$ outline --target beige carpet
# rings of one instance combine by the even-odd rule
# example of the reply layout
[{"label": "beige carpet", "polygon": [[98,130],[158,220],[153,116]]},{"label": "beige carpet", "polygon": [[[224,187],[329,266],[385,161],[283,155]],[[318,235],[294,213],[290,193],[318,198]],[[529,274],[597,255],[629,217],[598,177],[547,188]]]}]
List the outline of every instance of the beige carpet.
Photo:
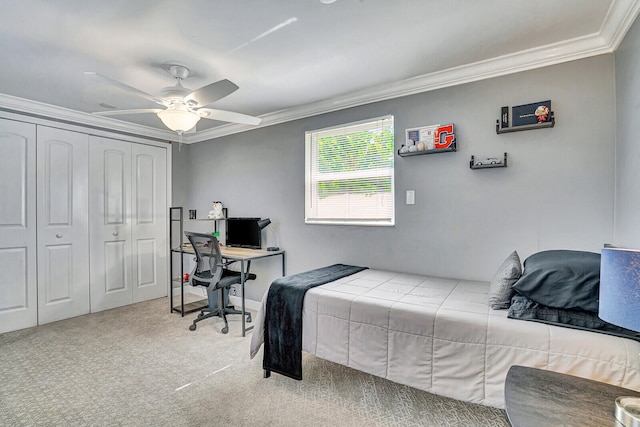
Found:
[{"label": "beige carpet", "polygon": [[196,313],[181,318],[179,314],[170,314],[168,298],[155,300],[0,335],[0,426],[105,426],[120,425],[143,426],[489,426],[509,426],[504,411],[440,397],[381,379],[304,354],[303,381],[296,381],[274,374],[268,380],[262,377],[261,354],[251,361],[248,355],[250,335],[241,337],[239,316],[230,316],[230,332],[226,336],[220,333],[221,319],[209,319],[200,323],[194,333],[187,329]]}]

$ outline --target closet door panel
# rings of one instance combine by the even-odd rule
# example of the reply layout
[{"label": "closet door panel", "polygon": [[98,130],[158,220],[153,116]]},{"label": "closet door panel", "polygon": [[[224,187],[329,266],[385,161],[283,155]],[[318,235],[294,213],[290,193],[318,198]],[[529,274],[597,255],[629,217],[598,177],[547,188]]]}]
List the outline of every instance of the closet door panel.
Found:
[{"label": "closet door panel", "polygon": [[[0,296],[0,316],[10,316],[11,313],[18,313],[29,310],[31,293],[29,280],[28,261],[29,251],[27,247],[10,247],[6,248],[0,248],[0,267],[2,270],[2,288]],[[37,321],[37,313],[34,312],[33,322]],[[28,326],[33,326],[36,324],[29,321]]]},{"label": "closet door panel", "polygon": [[132,144],[106,138],[91,136],[90,141],[90,165],[91,169],[89,210],[91,219],[90,232],[91,312],[99,311],[132,303],[133,299],[131,267],[132,262],[131,239],[131,148]]},{"label": "closet door panel", "polygon": [[126,257],[127,251],[126,246],[128,242],[122,240],[118,241],[104,241],[104,259],[105,267],[104,290],[106,294],[123,292],[127,292],[127,285],[129,281],[127,277],[127,268]]},{"label": "closet door panel", "polygon": [[88,227],[88,135],[42,126],[37,127],[38,196],[38,311],[39,325],[87,313],[89,312],[89,252]]},{"label": "closet door panel", "polygon": [[167,197],[166,148],[136,144],[132,148],[133,176],[132,190],[133,210],[132,238],[134,251],[133,275],[134,279],[133,298],[135,302],[166,296],[168,292],[168,261],[166,248],[167,244],[166,236],[167,232]]},{"label": "closet door panel", "polygon": [[0,119],[0,303],[0,333],[37,325],[36,232],[36,138],[35,125],[3,119]]}]

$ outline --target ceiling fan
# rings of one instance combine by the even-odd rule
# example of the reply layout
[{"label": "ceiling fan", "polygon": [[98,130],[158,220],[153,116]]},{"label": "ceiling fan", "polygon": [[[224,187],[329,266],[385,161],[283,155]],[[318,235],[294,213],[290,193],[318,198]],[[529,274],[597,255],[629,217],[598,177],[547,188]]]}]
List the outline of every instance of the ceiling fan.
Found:
[{"label": "ceiling fan", "polygon": [[85,74],[97,77],[109,84],[161,105],[166,108],[117,110],[94,112],[94,115],[109,116],[144,113],[155,113],[167,127],[181,135],[191,130],[195,130],[195,125],[201,118],[252,125],[257,125],[261,122],[260,118],[230,111],[206,108],[209,105],[229,95],[240,88],[237,85],[226,79],[215,82],[192,91],[181,84],[189,76],[189,69],[181,65],[170,64],[166,68],[170,75],[176,79],[176,85],[161,90],[160,95],[156,97],[140,90],[95,72],[85,72]]}]

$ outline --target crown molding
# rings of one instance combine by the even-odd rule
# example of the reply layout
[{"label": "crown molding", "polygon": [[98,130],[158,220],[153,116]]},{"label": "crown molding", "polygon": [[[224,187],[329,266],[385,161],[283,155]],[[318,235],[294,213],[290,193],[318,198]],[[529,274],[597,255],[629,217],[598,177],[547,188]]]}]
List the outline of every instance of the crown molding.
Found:
[{"label": "crown molding", "polygon": [[636,0],[614,0],[605,18],[600,31],[601,36],[609,42],[611,51],[615,51],[619,46],[627,32],[633,24],[640,12],[640,1]]},{"label": "crown molding", "polygon": [[175,133],[154,128],[90,114],[58,106],[25,99],[4,94],[0,94],[0,109],[6,111],[28,116],[40,118],[52,121],[76,125],[118,133],[165,141],[174,140],[177,136]]},{"label": "crown molding", "polygon": [[261,124],[257,126],[234,124],[227,124],[203,131],[191,136],[187,143],[194,143],[268,126],[372,103],[458,85],[529,70],[610,52],[609,47],[603,43],[602,38],[596,35],[534,49],[453,68],[361,90],[338,97],[289,109],[263,115]]},{"label": "crown molding", "polygon": [[[247,131],[372,103],[477,81],[558,64],[603,54],[614,52],[621,42],[640,12],[640,0],[613,0],[599,31],[593,34],[494,58],[365,89],[322,101],[261,115],[262,121],[260,125],[254,126],[230,123],[194,133],[182,136],[182,142],[187,144],[200,142]],[[62,122],[75,124],[132,135],[167,141],[175,141],[179,137],[173,132],[135,124],[111,118],[93,115],[65,108],[0,94],[0,109]]]}]

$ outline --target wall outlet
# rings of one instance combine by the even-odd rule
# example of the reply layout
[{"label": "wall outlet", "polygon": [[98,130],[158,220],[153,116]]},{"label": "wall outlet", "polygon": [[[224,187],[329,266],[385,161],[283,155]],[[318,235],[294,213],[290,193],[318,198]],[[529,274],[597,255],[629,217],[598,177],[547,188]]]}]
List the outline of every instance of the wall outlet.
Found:
[{"label": "wall outlet", "polygon": [[235,286],[231,286],[230,289],[230,295],[235,296],[237,296],[237,288]]}]

